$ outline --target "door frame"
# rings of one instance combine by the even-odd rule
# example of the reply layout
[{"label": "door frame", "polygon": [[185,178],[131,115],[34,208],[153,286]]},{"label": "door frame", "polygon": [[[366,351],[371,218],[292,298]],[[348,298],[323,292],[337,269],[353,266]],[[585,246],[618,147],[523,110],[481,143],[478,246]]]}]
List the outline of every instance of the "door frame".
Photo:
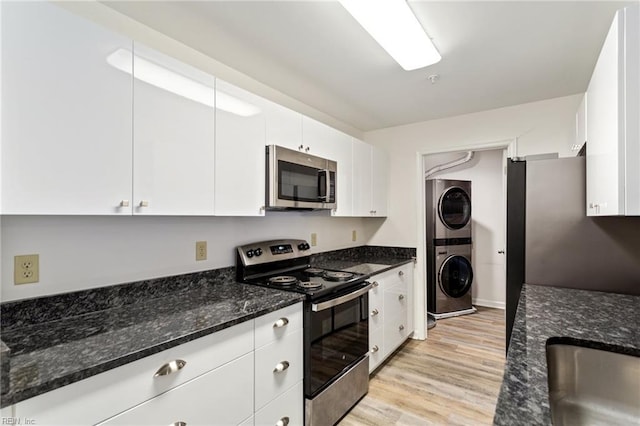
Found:
[{"label": "door frame", "polygon": [[[419,200],[417,207],[418,224],[417,229],[419,237],[417,246],[415,275],[414,280],[414,339],[423,340],[427,338],[427,300],[426,281],[427,277],[426,264],[426,195],[424,157],[428,155],[474,151],[480,151],[500,149],[506,151],[506,158],[515,158],[517,151],[517,138],[512,138],[459,146],[449,149],[424,150],[416,152],[416,176],[418,180],[416,200]],[[505,181],[503,177],[503,192],[506,190]],[[504,201],[506,207],[506,192],[504,192]],[[505,222],[505,236],[506,234],[506,220]],[[506,250],[506,240],[504,249]]]}]

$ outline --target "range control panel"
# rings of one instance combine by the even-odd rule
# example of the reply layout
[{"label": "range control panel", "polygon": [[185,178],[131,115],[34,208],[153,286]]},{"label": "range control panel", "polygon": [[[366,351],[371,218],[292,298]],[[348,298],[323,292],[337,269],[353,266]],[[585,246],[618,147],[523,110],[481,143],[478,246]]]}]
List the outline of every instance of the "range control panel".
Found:
[{"label": "range control panel", "polygon": [[274,240],[248,244],[237,248],[238,254],[242,262],[246,266],[250,266],[278,261],[303,257],[311,255],[308,251],[311,247],[305,240],[291,240]]}]

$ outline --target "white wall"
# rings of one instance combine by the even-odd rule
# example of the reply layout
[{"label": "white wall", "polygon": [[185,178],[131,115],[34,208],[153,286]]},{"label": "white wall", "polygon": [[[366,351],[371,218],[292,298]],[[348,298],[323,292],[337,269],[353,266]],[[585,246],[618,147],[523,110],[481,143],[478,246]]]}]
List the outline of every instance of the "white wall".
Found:
[{"label": "white wall", "polygon": [[[478,305],[504,308],[506,300],[505,281],[505,255],[497,252],[505,249],[505,210],[503,180],[503,150],[476,151],[472,161],[463,165],[435,174],[431,178],[470,180],[472,184],[472,240],[473,244],[472,261],[474,276],[472,287],[472,293],[473,303]],[[432,167],[461,157],[461,153],[432,154],[424,157],[424,167],[427,171]]]},{"label": "white wall", "polygon": [[[193,217],[112,217],[68,216],[4,216],[1,223],[2,283],[0,299],[6,301],[92,288],[145,279],[236,265],[234,247],[251,242],[283,237],[309,239],[312,232],[317,233],[317,246],[312,248],[312,253],[366,244],[378,220],[355,218],[338,218],[325,216],[323,212],[268,212],[265,218]],[[18,254],[40,254],[40,283],[13,286],[13,257]],[[195,262],[195,241],[208,241],[208,261]],[[352,230],[357,230],[358,241],[351,242]]]},{"label": "white wall", "polygon": [[517,138],[517,156],[554,152],[558,152],[562,156],[569,156],[575,130],[575,116],[582,94],[548,100],[442,119],[423,122],[365,133],[365,141],[386,150],[390,157],[389,210],[388,218],[369,244],[414,247],[418,246],[418,199],[420,192],[421,179],[417,170],[417,164],[421,164],[420,154],[455,151]]}]

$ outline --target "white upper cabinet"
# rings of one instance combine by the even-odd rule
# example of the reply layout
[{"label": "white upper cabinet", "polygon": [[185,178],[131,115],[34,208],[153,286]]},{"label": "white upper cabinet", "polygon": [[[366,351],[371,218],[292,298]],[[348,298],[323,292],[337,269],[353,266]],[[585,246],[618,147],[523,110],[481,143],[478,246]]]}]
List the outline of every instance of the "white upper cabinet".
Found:
[{"label": "white upper cabinet", "polygon": [[575,134],[575,138],[573,143],[570,148],[571,152],[577,155],[585,143],[587,139],[586,115],[587,113],[587,98],[586,93],[583,97],[578,109],[575,120],[576,120],[575,127],[576,127]]},{"label": "white upper cabinet", "polygon": [[309,147],[310,154],[330,159],[337,162],[337,173],[336,182],[337,186],[336,195],[337,205],[336,209],[332,210],[332,215],[337,216],[352,216],[352,191],[353,187],[352,178],[352,137],[324,124],[312,119],[308,117],[303,117],[303,128],[302,138],[305,148]]},{"label": "white upper cabinet", "polygon": [[376,147],[372,147],[372,210],[374,216],[387,216],[388,212],[388,191],[389,169],[389,160],[386,153]]},{"label": "white upper cabinet", "polygon": [[266,129],[266,145],[277,145],[291,149],[298,150],[302,150],[302,114],[296,112],[287,108],[272,102],[266,100],[265,105]]},{"label": "white upper cabinet", "polygon": [[371,190],[372,184],[372,177],[371,173],[372,165],[372,146],[360,140],[353,139],[353,160],[352,164],[353,182],[353,216],[371,216],[373,211],[372,206],[372,194]]},{"label": "white upper cabinet", "polygon": [[[266,112],[272,104],[257,96],[218,79],[216,83],[216,97],[219,105],[216,110],[215,215],[224,216],[263,216],[265,212],[265,152],[266,130]],[[281,130],[283,135],[288,131],[275,126],[276,131]]]},{"label": "white upper cabinet", "polygon": [[593,73],[587,92],[587,216],[640,215],[640,38],[640,6],[636,5],[617,12],[604,44]]},{"label": "white upper cabinet", "polygon": [[134,126],[133,150],[134,154],[133,175],[133,214],[152,215],[212,215],[214,211],[214,100],[214,77],[136,42],[134,46]]},{"label": "white upper cabinet", "polygon": [[109,65],[107,58],[120,49],[132,50],[131,41],[70,13],[49,2],[1,2],[2,75],[2,114],[1,118],[2,158],[2,214],[84,214],[88,215],[131,214],[131,207],[120,207],[120,203],[127,205],[131,199],[132,163],[132,76]]},{"label": "white upper cabinet", "polygon": [[388,211],[388,158],[384,152],[373,146],[358,140],[354,139],[353,144],[353,216],[386,216]]}]

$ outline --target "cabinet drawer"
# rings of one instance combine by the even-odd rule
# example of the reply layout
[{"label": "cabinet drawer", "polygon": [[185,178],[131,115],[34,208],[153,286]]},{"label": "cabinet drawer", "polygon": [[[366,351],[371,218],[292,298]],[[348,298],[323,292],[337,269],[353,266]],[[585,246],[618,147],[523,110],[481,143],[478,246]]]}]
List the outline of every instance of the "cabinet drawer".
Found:
[{"label": "cabinet drawer", "polygon": [[259,348],[273,341],[283,339],[285,335],[302,329],[302,303],[298,303],[263,316],[256,319],[255,330],[255,347]]},{"label": "cabinet drawer", "polygon": [[[253,350],[253,321],[248,321],[105,372],[16,404],[16,416],[38,419],[39,424],[49,425],[94,424],[139,404]],[[183,360],[187,363],[182,369],[164,376],[154,377],[155,373],[164,365],[174,360]]]},{"label": "cabinet drawer", "polygon": [[384,306],[386,317],[393,317],[400,314],[402,312],[406,312],[408,307],[408,292],[405,284],[400,283],[384,290]]},{"label": "cabinet drawer", "polygon": [[369,330],[369,345],[370,349],[369,372],[372,372],[385,358],[384,348],[383,341],[383,326],[375,328]]},{"label": "cabinet drawer", "polygon": [[369,328],[375,328],[381,326],[384,322],[384,313],[382,303],[376,304],[372,304],[370,301],[369,306]]},{"label": "cabinet drawer", "polygon": [[369,291],[369,302],[370,306],[376,304],[374,305],[382,306],[383,296],[383,286],[384,282],[380,280],[376,279],[371,279],[372,287]]},{"label": "cabinet drawer", "polygon": [[[270,343],[255,351],[255,377],[256,381],[255,386],[256,409],[259,409],[285,390],[288,389],[302,379],[303,375],[303,338],[302,329],[287,335],[284,339]],[[288,367],[282,369],[282,371],[278,371],[277,368],[286,366],[285,362],[288,363]]]},{"label": "cabinet drawer", "polygon": [[405,341],[412,330],[409,330],[406,313],[401,313],[403,314],[392,317],[388,317],[384,327],[384,354],[387,356],[397,348],[401,343]]},{"label": "cabinet drawer", "polygon": [[253,354],[248,354],[220,367],[131,409],[108,420],[100,425],[169,425],[183,422],[190,426],[195,425],[238,425],[252,415],[253,407],[252,393],[246,391],[253,386]]},{"label": "cabinet drawer", "polygon": [[[301,381],[295,385],[261,409],[255,415],[255,426],[275,426],[280,421],[291,426],[304,425],[304,413],[303,382]],[[287,419],[288,423],[284,420]]]}]

